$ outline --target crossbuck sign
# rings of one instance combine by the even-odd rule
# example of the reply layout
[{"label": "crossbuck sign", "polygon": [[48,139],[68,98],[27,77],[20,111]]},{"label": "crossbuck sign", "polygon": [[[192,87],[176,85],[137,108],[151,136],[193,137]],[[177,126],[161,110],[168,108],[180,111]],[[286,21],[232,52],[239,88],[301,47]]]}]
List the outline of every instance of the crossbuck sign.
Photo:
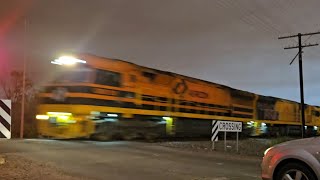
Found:
[{"label": "crossbuck sign", "polygon": [[218,129],[219,131],[234,132],[241,132],[242,130],[242,124],[241,122],[237,122],[223,121],[219,121]]},{"label": "crossbuck sign", "polygon": [[212,141],[217,141],[218,139],[218,132],[242,132],[242,122],[223,121],[218,121],[214,120],[212,122]]},{"label": "crossbuck sign", "polygon": [[237,134],[237,152],[238,150],[238,133],[241,132],[242,132],[242,122],[225,121],[221,121],[213,120],[212,123],[212,135],[211,140],[213,143],[212,149],[213,148],[214,150],[214,142],[217,141],[218,141],[218,133],[221,132],[225,132],[225,139],[224,137],[225,143],[225,149],[226,147],[226,132],[236,132]]}]

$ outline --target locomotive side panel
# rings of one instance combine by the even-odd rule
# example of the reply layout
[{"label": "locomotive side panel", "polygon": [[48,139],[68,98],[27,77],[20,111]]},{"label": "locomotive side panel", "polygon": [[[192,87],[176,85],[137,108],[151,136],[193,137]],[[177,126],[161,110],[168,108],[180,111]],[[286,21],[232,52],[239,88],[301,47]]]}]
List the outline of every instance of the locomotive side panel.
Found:
[{"label": "locomotive side panel", "polygon": [[275,110],[279,113],[279,117],[278,120],[288,122],[300,122],[300,117],[299,104],[295,103],[296,102],[282,100],[278,100],[275,105]]},{"label": "locomotive side panel", "polygon": [[250,120],[254,119],[255,109],[254,107],[255,103],[255,95],[251,93],[234,89],[231,89],[231,95],[232,99],[231,100],[232,112],[232,116],[237,117],[250,119]]}]

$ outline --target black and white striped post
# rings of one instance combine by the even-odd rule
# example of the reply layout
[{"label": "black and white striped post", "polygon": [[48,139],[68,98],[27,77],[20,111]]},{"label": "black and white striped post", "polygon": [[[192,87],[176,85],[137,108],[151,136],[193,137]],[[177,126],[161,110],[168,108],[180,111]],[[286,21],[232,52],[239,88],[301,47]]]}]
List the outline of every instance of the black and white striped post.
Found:
[{"label": "black and white striped post", "polygon": [[215,148],[215,142],[219,141],[218,140],[218,135],[219,131],[218,129],[219,121],[213,120],[212,123],[212,133],[211,131],[212,137],[211,136],[212,146],[213,151]]},{"label": "black and white striped post", "polygon": [[0,138],[4,138],[11,139],[11,100],[0,100]]},{"label": "black and white striped post", "polygon": [[220,132],[224,132],[224,149],[226,152],[226,146],[227,148],[226,141],[226,136],[227,132],[236,132],[237,134],[236,145],[237,151],[238,153],[239,147],[238,149],[239,143],[239,132],[242,132],[242,122],[225,121],[221,121],[213,120],[212,123],[212,135],[211,139],[212,143],[212,148],[214,151],[215,147],[215,142],[219,141],[218,140],[218,133]]}]

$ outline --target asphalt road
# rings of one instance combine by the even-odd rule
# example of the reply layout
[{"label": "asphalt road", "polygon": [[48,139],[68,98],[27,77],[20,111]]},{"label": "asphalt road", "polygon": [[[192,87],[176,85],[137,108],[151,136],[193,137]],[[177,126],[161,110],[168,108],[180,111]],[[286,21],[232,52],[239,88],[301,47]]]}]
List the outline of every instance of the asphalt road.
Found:
[{"label": "asphalt road", "polygon": [[248,180],[259,179],[260,171],[260,160],[255,158],[242,157],[235,155],[220,153],[205,153],[185,151],[165,147],[152,143],[130,142],[103,142],[81,141],[66,141],[44,140],[0,140],[0,154],[11,153],[18,154],[39,162],[48,162],[70,174],[77,177],[84,177],[92,179],[110,179],[114,180],[133,179],[137,179],[168,180],[172,179],[177,180],[220,180],[239,179]]}]

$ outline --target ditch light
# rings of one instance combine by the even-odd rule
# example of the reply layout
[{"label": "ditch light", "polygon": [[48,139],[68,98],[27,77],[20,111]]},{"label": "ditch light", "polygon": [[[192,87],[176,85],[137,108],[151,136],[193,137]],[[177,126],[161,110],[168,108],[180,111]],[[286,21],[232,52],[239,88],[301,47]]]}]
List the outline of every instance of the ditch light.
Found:
[{"label": "ditch light", "polygon": [[42,114],[36,115],[36,119],[39,120],[47,120],[51,122],[60,123],[76,123],[75,119],[74,121],[73,118],[72,113],[62,112],[47,112],[46,114]]}]

